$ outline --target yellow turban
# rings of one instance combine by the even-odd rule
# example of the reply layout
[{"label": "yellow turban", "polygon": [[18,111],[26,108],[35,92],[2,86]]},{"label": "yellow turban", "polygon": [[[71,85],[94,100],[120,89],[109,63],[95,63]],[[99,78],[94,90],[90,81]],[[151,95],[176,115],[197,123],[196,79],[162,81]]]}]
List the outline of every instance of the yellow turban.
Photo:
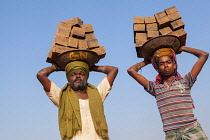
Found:
[{"label": "yellow turban", "polygon": [[82,71],[87,77],[88,79],[89,75],[89,65],[86,63],[82,61],[75,61],[68,63],[65,68],[67,80],[71,74],[77,71]]},{"label": "yellow turban", "polygon": [[154,60],[157,61],[158,61],[159,58],[163,56],[167,56],[172,57],[173,55],[172,50],[171,52],[171,48],[160,48],[162,49],[158,49],[157,52],[156,50],[153,56]]},{"label": "yellow turban", "polygon": [[177,64],[176,54],[175,53],[173,49],[169,48],[163,48],[159,49],[155,51],[151,60],[153,66],[156,70],[158,67],[158,62],[159,58],[163,56],[167,56],[171,57],[173,62]]}]

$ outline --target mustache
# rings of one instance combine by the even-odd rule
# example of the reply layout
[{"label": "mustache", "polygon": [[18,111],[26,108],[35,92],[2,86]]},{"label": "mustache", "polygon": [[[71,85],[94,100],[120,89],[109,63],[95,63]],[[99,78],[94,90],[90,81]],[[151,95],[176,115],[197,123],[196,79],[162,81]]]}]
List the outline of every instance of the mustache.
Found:
[{"label": "mustache", "polygon": [[79,81],[84,81],[80,78],[76,78],[74,81],[74,82]]}]

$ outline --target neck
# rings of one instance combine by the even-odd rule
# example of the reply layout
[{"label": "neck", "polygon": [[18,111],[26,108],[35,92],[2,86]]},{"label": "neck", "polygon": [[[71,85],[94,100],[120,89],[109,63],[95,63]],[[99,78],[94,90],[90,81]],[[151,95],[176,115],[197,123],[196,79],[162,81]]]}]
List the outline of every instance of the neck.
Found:
[{"label": "neck", "polygon": [[79,99],[88,99],[88,95],[86,91],[87,90],[77,90],[79,91],[75,91],[75,92],[78,96]]},{"label": "neck", "polygon": [[174,80],[174,77],[172,76],[165,76],[163,77],[165,82],[170,86],[171,85],[173,80]]},{"label": "neck", "polygon": [[81,94],[87,94],[86,90],[78,90],[73,92],[76,92],[74,93]]}]

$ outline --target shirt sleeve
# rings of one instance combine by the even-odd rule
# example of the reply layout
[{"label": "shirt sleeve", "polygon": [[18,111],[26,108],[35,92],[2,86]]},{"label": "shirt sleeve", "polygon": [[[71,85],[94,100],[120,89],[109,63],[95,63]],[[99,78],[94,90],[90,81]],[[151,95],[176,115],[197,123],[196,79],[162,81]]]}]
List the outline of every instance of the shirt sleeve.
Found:
[{"label": "shirt sleeve", "polygon": [[104,101],[108,95],[111,89],[111,87],[108,81],[107,77],[105,77],[99,84],[97,87],[97,88],[102,99],[102,102],[104,102]]},{"label": "shirt sleeve", "polygon": [[148,86],[147,88],[144,88],[147,92],[153,96],[155,96],[155,92],[154,88],[155,86],[155,82],[151,81],[149,81]]},{"label": "shirt sleeve", "polygon": [[46,93],[48,97],[54,104],[54,105],[58,107],[59,105],[59,98],[61,90],[60,88],[51,81],[51,83],[50,92],[46,92]]},{"label": "shirt sleeve", "polygon": [[190,88],[192,87],[196,80],[197,79],[193,77],[190,71],[189,73],[184,76],[184,78]]}]

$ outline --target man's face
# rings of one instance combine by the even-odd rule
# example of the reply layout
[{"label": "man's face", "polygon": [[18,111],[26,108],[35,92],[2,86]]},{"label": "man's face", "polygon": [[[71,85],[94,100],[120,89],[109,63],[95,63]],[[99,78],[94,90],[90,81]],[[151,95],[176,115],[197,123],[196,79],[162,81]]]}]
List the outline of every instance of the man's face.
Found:
[{"label": "man's face", "polygon": [[160,73],[164,76],[172,76],[174,74],[176,67],[176,65],[169,56],[163,56],[159,58],[158,65],[158,69],[159,73]]},{"label": "man's face", "polygon": [[69,78],[69,82],[68,82],[71,88],[75,91],[82,90],[86,90],[87,84],[87,76],[81,71],[77,71],[73,73],[72,73]]}]

